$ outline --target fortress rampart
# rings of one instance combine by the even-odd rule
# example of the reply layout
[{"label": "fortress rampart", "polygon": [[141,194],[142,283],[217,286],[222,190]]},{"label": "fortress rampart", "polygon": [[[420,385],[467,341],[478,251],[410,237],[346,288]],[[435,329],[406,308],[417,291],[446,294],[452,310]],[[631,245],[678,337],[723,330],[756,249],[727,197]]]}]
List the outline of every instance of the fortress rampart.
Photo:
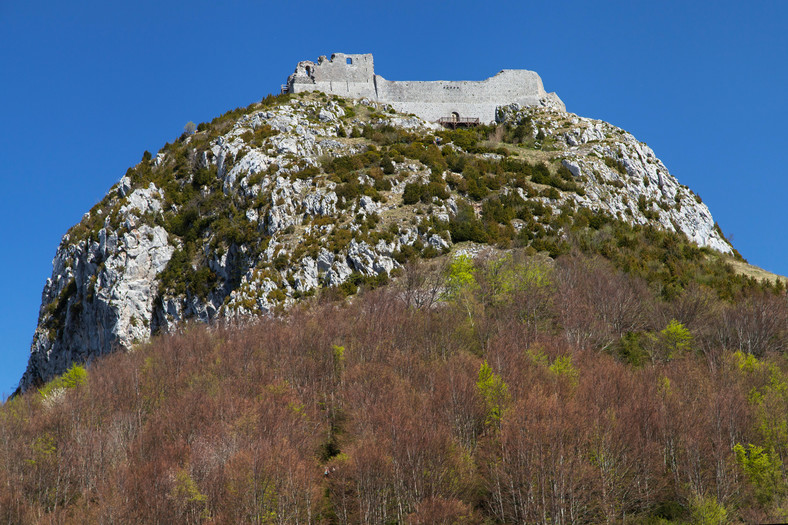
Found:
[{"label": "fortress rampart", "polygon": [[484,123],[495,122],[496,107],[516,103],[524,106],[543,105],[553,105],[565,111],[565,105],[555,93],[546,93],[538,73],[526,70],[503,70],[494,76],[482,81],[390,81],[374,73],[374,64],[372,54],[352,54],[334,53],[329,60],[324,55],[316,62],[300,61],[295,71],[288,79],[285,91],[291,93],[318,91],[353,98],[366,98],[390,105],[401,112],[414,114],[429,121],[436,121],[442,118],[477,118]]}]

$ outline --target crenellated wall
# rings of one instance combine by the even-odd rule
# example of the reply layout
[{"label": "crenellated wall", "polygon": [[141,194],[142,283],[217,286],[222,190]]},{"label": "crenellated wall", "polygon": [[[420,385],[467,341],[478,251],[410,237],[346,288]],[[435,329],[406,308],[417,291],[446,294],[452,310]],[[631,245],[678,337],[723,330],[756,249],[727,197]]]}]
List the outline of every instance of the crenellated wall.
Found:
[{"label": "crenellated wall", "polygon": [[515,103],[525,106],[551,104],[565,111],[565,107],[556,93],[546,93],[538,73],[526,70],[503,70],[494,76],[482,81],[390,81],[374,73],[374,62],[371,54],[352,54],[334,53],[329,60],[322,55],[316,63],[307,60],[299,63],[294,73],[288,78],[287,91],[293,93],[308,91],[316,91],[356,98],[366,98],[390,105],[400,112],[411,113],[430,121],[435,121],[443,117],[478,118],[483,122],[494,122],[496,107]]}]

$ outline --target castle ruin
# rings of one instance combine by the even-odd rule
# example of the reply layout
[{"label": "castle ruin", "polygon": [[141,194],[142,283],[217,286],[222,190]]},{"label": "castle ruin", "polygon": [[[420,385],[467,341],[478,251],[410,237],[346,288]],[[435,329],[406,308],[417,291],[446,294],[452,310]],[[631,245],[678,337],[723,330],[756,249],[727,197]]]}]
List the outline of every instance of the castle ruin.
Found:
[{"label": "castle ruin", "polygon": [[316,91],[352,98],[365,98],[390,105],[396,110],[403,113],[411,113],[431,122],[473,122],[490,123],[496,120],[496,107],[515,103],[523,106],[550,105],[565,111],[565,105],[555,93],[547,93],[538,74],[534,71],[507,69],[483,81],[390,81],[374,73],[373,54],[352,54],[334,53],[329,60],[324,56],[319,57],[318,62],[305,61],[299,62],[295,71],[288,79],[282,91],[289,93]]}]

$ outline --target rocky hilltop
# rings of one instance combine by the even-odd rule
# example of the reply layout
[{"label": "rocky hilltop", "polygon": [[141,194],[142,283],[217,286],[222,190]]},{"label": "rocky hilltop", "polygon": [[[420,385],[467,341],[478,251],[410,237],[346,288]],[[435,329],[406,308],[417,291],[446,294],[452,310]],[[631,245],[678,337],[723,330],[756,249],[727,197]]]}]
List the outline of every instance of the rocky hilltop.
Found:
[{"label": "rocky hilltop", "polygon": [[605,122],[580,117],[550,106],[498,108],[497,125],[452,131],[372,102],[313,93],[272,97],[204,123],[155,154],[147,153],[63,238],[54,258],[52,276],[46,281],[28,367],[20,383],[20,390],[42,383],[75,363],[136,344],[185,320],[243,319],[280,310],[326,287],[348,295],[363,283],[382,283],[409,259],[447,254],[456,243],[496,244],[501,247],[518,246],[553,255],[567,249],[564,230],[570,220],[598,227],[612,220],[677,232],[708,252],[732,252],[701,200],[673,177],[651,149],[627,132]]}]

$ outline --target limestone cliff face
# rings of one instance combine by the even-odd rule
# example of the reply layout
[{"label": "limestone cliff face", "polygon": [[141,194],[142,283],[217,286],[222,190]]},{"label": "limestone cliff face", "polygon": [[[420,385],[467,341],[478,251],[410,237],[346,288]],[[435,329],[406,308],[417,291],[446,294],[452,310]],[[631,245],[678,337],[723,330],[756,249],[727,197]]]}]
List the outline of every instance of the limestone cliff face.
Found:
[{"label": "limestone cliff face", "polygon": [[[428,159],[431,154],[452,155],[467,164],[476,159],[485,161],[479,166],[494,166],[505,158],[498,152],[465,151],[433,123],[395,113],[391,107],[316,94],[279,97],[230,113],[163,148],[156,156],[145,155],[83,219],[65,234],[53,261],[53,271],[45,286],[28,367],[19,385],[22,391],[62,373],[72,362],[84,362],[110,351],[129,348],[160,331],[169,331],[185,320],[246,319],[286,307],[324,287],[344,286],[347,293],[364,280],[382,281],[411,254],[430,256],[450,251],[453,241],[449,225],[463,209],[481,209],[457,182],[463,175]],[[509,157],[528,162],[532,153],[549,164],[550,170],[568,169],[580,191],[559,191],[540,184],[496,187],[491,195],[510,195],[554,209],[586,207],[633,224],[650,224],[682,233],[697,244],[725,253],[732,249],[719,232],[707,207],[687,188],[678,183],[650,148],[619,128],[548,107],[499,108],[500,128],[519,129],[533,140],[529,147],[502,144]],[[416,203],[405,191],[424,189]],[[528,226],[514,219],[514,231]]]},{"label": "limestone cliff face", "polygon": [[[20,384],[23,390],[38,381],[47,379],[63,371],[73,362],[81,362],[119,347],[128,347],[149,337],[157,284],[156,277],[165,267],[175,248],[168,243],[167,232],[161,226],[137,225],[135,213],[140,209],[131,204],[147,192],[137,190],[121,213],[126,214],[126,231],[115,230],[108,226],[100,229],[97,240],[80,239],[72,241],[69,234],[65,235],[53,261],[53,274],[44,287],[38,325],[34,334],[29,364]],[[147,195],[146,206],[159,202],[154,197]]]}]

